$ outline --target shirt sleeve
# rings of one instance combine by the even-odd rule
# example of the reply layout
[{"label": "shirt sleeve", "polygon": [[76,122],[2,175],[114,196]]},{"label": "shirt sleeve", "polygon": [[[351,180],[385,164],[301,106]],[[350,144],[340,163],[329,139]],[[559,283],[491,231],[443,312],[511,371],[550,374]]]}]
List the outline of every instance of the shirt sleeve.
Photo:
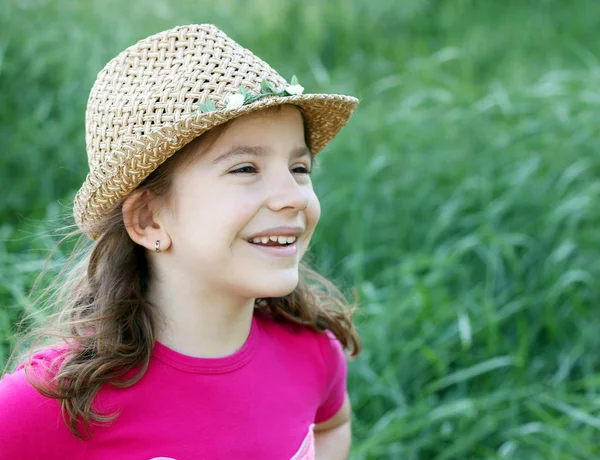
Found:
[{"label": "shirt sleeve", "polygon": [[321,350],[325,367],[325,374],[327,377],[327,381],[324,386],[326,390],[316,414],[315,419],[315,423],[320,423],[326,421],[335,415],[342,406],[345,399],[347,388],[346,380],[347,378],[347,364],[345,355],[342,346],[333,333],[327,330],[326,335],[320,334],[320,338]]},{"label": "shirt sleeve", "polygon": [[32,386],[27,377],[38,382],[40,366],[45,359],[38,360],[34,357],[26,375],[22,364],[15,372],[3,375],[0,381],[0,459],[16,459],[25,460],[43,458],[47,460],[57,460],[66,458],[66,452],[71,452],[73,459],[80,458],[78,454],[78,448],[73,449],[73,442],[69,437],[70,432],[64,427],[59,402],[41,394]]}]

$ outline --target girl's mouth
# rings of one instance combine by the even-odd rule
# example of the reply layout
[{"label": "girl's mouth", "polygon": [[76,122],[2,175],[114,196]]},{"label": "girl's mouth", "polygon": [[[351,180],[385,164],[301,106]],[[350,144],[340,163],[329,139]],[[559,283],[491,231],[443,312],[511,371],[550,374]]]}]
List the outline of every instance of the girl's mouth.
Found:
[{"label": "girl's mouth", "polygon": [[292,243],[288,244],[287,243],[281,244],[277,242],[269,241],[267,244],[246,242],[258,250],[266,254],[281,257],[288,257],[295,256],[298,251],[298,242],[297,240]]}]

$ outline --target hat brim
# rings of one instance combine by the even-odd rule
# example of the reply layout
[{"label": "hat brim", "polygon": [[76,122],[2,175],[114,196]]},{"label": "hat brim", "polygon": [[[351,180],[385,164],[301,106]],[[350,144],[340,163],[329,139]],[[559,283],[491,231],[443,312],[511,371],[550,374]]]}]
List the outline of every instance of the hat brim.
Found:
[{"label": "hat brim", "polygon": [[76,223],[94,241],[99,235],[92,230],[97,222],[104,218],[113,206],[133,191],[155,170],[165,161],[184,146],[205,132],[239,116],[276,105],[291,104],[301,107],[304,111],[313,155],[318,154],[335,136],[347,122],[359,103],[359,99],[349,96],[334,94],[307,94],[291,96],[266,96],[248,104],[235,109],[226,109],[203,113],[198,111],[176,120],[171,124],[161,126],[142,136],[123,140],[120,150],[111,152],[110,159],[97,166],[89,173],[74,200],[74,215]]}]

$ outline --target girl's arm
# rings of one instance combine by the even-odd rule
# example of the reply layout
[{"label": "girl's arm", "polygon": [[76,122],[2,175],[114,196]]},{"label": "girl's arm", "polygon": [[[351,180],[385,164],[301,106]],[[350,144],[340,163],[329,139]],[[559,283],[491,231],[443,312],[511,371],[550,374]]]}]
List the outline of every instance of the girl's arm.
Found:
[{"label": "girl's arm", "polygon": [[343,405],[337,413],[327,421],[316,424],[314,428],[315,438],[315,450],[316,460],[347,460],[350,451],[351,441],[351,406],[349,396],[346,392],[345,399]]}]

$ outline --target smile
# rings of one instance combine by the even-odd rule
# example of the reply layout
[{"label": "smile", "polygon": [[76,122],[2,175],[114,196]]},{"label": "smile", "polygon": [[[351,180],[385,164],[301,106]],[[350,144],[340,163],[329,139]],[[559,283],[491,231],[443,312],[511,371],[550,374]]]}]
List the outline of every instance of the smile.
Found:
[{"label": "smile", "polygon": [[290,237],[282,236],[265,236],[261,237],[254,238],[248,241],[254,244],[260,244],[268,246],[284,246],[289,245],[293,243],[297,240],[297,236],[288,236]]},{"label": "smile", "polygon": [[298,242],[297,240],[289,244],[265,245],[261,243],[254,243],[246,241],[249,245],[266,254],[278,257],[291,257],[296,255],[298,251]]}]

